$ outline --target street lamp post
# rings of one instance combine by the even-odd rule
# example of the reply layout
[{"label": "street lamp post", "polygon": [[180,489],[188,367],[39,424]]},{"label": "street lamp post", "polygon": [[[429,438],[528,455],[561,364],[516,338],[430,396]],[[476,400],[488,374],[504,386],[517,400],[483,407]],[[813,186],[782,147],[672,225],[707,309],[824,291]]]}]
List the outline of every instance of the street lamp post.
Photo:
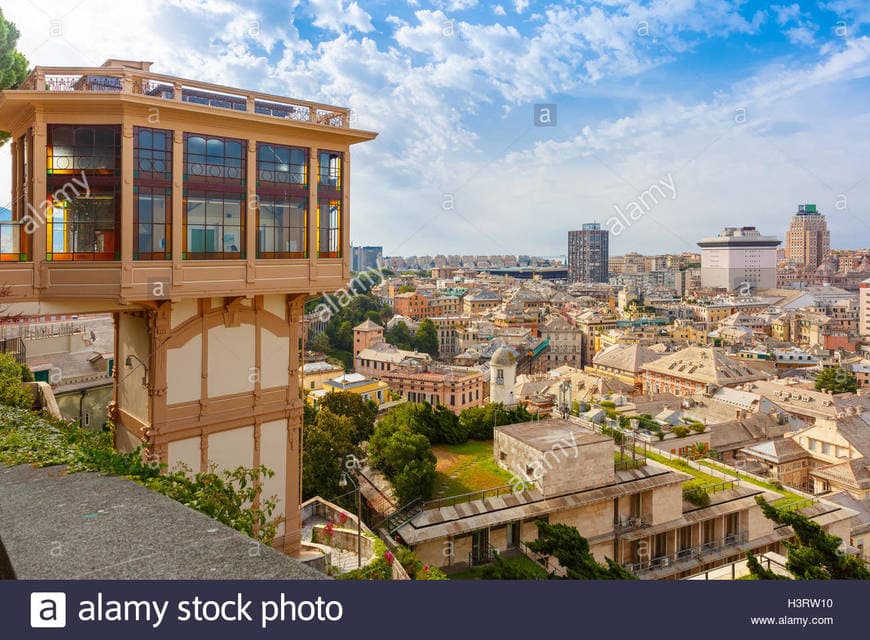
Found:
[{"label": "street lamp post", "polygon": [[361,507],[361,493],[359,485],[347,471],[342,471],[342,475],[339,482],[339,487],[345,488],[350,481],[355,490],[357,501],[357,511],[356,515],[357,521],[357,545],[358,569],[361,568],[361,518],[362,514]]}]

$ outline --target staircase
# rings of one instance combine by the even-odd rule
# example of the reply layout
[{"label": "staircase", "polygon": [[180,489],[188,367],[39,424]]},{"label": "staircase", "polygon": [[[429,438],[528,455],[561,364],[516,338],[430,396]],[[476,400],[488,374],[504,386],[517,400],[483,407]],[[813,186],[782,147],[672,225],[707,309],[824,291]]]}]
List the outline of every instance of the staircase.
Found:
[{"label": "staircase", "polygon": [[422,505],[422,501],[418,498],[395,511],[388,516],[385,521],[387,532],[392,536],[398,529],[411,520],[423,510]]}]

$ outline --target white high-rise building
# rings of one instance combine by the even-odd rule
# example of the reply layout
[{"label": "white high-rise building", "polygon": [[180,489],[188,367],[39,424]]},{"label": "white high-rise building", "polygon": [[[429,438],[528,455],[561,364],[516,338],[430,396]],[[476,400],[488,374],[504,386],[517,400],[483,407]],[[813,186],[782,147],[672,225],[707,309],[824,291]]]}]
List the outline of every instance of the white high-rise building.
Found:
[{"label": "white high-rise building", "polygon": [[698,244],[702,249],[701,262],[701,283],[703,288],[725,289],[731,292],[748,293],[758,290],[769,289],[776,287],[777,246],[782,243],[779,239],[769,236],[764,236],[754,227],[728,227],[717,236],[701,240]]}]

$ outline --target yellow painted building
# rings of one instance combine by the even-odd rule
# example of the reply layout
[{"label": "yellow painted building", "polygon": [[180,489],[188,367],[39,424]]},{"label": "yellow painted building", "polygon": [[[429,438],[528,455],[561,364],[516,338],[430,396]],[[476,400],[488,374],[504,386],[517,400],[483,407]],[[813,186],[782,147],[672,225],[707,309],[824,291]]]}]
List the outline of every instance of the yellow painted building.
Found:
[{"label": "yellow painted building", "polygon": [[372,400],[378,405],[390,399],[389,386],[383,381],[371,378],[358,373],[350,373],[328,380],[322,384],[321,388],[310,392],[306,395],[306,400],[311,406],[316,407],[321,399],[326,395],[333,392],[350,392],[360,395],[364,401]]}]

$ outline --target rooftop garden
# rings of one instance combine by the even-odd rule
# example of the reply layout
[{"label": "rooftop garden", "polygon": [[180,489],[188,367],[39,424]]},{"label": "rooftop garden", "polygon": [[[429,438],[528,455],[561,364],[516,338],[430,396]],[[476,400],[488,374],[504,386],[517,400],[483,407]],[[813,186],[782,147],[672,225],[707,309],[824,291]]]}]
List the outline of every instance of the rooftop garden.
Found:
[{"label": "rooftop garden", "polygon": [[492,441],[470,440],[461,444],[451,445],[445,444],[433,446],[432,450],[436,457],[436,475],[433,499],[445,498],[511,484],[514,479],[512,474],[499,467],[494,461]]},{"label": "rooftop garden", "polygon": [[[683,489],[688,500],[700,506],[706,506],[698,503],[705,500],[700,496],[701,492],[707,493],[710,487],[720,486],[727,481],[720,477],[705,473],[692,467],[687,461],[681,459],[675,460],[648,449],[645,453],[646,457],[673,469],[692,475],[692,479],[683,482]],[[807,498],[796,494],[780,485],[761,481],[740,473],[735,469],[708,459],[696,460],[699,465],[719,471],[734,478],[760,487],[766,490],[780,494],[782,497],[771,503],[776,507],[782,509],[806,504]]]}]

